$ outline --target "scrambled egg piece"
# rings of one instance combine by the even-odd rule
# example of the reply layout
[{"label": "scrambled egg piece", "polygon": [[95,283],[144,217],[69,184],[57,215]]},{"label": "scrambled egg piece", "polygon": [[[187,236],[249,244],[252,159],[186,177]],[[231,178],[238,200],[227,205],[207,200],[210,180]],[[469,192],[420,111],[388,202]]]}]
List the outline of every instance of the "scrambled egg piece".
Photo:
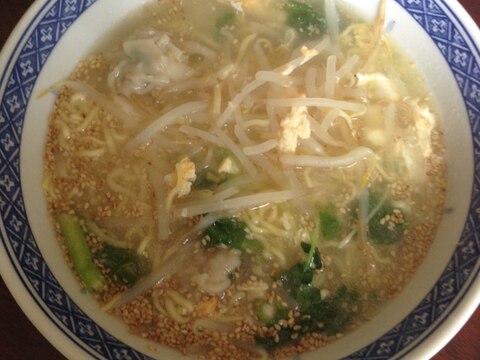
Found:
[{"label": "scrambled egg piece", "polygon": [[175,191],[176,189],[176,194],[181,197],[188,195],[191,191],[192,183],[196,180],[195,165],[189,158],[185,158],[178,162],[175,166],[175,173],[170,174],[166,176],[165,180],[168,185],[173,186]]},{"label": "scrambled egg piece", "polygon": [[416,99],[411,102],[411,106],[413,110],[414,123],[408,127],[408,134],[405,142],[396,142],[393,149],[399,156],[403,157],[405,172],[408,176],[412,184],[419,184],[427,182],[426,176],[427,170],[425,159],[431,156],[433,151],[432,146],[432,132],[435,126],[435,116],[427,105],[418,104],[420,100]]},{"label": "scrambled egg piece", "polygon": [[189,194],[191,190],[192,183],[196,180],[195,165],[187,156],[175,165],[175,173],[170,174],[165,177],[165,181],[167,185],[174,188],[167,194],[166,208],[170,210],[174,197],[183,197]]},{"label": "scrambled egg piece", "polygon": [[239,171],[239,169],[235,162],[229,157],[226,157],[220,164],[218,170],[219,173],[232,174],[237,174]]},{"label": "scrambled egg piece", "polygon": [[280,124],[281,128],[280,132],[279,147],[280,151],[286,153],[294,153],[296,150],[298,142],[298,137],[305,139],[309,138],[311,134],[310,123],[308,119],[308,111],[306,106],[299,106],[297,107],[292,107],[290,114],[285,117]]},{"label": "scrambled egg piece", "polygon": [[418,144],[420,144],[424,156],[427,157],[432,154],[431,136],[435,125],[435,118],[429,107],[425,106],[419,106],[418,100],[413,102],[412,106],[416,114],[417,118],[415,122],[416,133]]},{"label": "scrambled egg piece", "polygon": [[364,87],[368,92],[368,97],[375,100],[379,100],[384,99],[392,101],[399,101],[399,96],[395,89],[393,84],[391,80],[387,78],[384,74],[378,73],[373,73],[371,74],[357,74],[356,76],[358,80],[357,85],[359,87]]},{"label": "scrambled egg piece", "polygon": [[302,54],[303,55],[307,58],[309,59],[314,57],[319,54],[319,51],[315,49],[311,48],[308,48],[307,46],[302,46],[300,50]]}]

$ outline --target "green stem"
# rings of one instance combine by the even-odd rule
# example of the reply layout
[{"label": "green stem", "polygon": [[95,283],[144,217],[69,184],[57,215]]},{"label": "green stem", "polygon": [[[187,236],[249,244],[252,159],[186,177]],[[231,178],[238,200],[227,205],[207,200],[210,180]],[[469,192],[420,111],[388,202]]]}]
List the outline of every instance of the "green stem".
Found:
[{"label": "green stem", "polygon": [[104,276],[94,263],[91,251],[89,247],[84,233],[80,225],[73,216],[66,214],[62,214],[58,216],[58,220],[60,227],[67,249],[75,270],[89,292],[100,293],[106,289],[107,282]]},{"label": "green stem", "polygon": [[318,240],[320,233],[320,217],[316,215],[315,219],[315,223],[314,228],[310,234],[310,249],[308,255],[307,260],[304,265],[304,271],[306,271],[311,268],[312,262],[314,261],[314,257],[318,246]]}]

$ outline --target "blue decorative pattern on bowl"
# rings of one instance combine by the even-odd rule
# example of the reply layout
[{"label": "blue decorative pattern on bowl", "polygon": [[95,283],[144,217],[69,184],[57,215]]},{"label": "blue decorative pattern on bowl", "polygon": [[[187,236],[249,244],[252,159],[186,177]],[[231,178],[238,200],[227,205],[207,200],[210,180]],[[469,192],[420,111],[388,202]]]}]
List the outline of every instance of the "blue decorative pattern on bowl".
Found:
[{"label": "blue decorative pattern on bowl", "polygon": [[[0,95],[0,184],[1,240],[16,271],[39,306],[60,330],[94,358],[121,359],[147,359],[147,356],[129,347],[110,335],[85,314],[67,295],[52,274],[41,255],[29,225],[25,209],[20,180],[20,144],[26,108],[38,75],[58,41],[74,22],[97,1],[95,0],[53,0],[47,2],[27,27],[6,67],[7,71],[1,75],[0,84],[6,88]],[[480,241],[480,178],[475,177],[470,209],[463,233],[454,254],[439,280],[419,305],[400,323],[379,339],[348,357],[348,359],[389,359],[405,355],[432,333],[456,307],[465,292],[472,284],[479,272]],[[449,65],[464,99],[473,135],[475,168],[475,174],[480,174],[480,135],[478,131],[480,124],[480,75],[479,50],[469,45],[473,43],[448,7],[442,0],[396,0],[425,30],[441,52]]]}]

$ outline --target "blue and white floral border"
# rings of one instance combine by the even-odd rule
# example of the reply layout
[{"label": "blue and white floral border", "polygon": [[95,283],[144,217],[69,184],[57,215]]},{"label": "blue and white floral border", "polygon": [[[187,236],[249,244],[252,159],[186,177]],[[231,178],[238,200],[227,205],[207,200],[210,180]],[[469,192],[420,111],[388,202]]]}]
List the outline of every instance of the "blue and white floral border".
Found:
[{"label": "blue and white floral border", "polygon": [[[51,320],[68,337],[95,358],[120,359],[150,359],[146,355],[127,346],[101,328],[80,309],[67,295],[54,277],[43,259],[29,225],[24,205],[20,179],[20,145],[26,108],[34,85],[41,70],[58,41],[68,29],[96,0],[52,0],[46,2],[24,31],[17,46],[9,56],[5,72],[0,76],[0,89],[4,88],[0,98],[0,205],[1,241],[16,271],[33,298]],[[480,260],[480,115],[480,58],[478,49],[454,14],[442,0],[396,0],[426,31],[442,53],[451,68],[464,99],[473,135],[475,176],[470,209],[463,233],[455,252],[437,283],[419,305],[400,323],[382,337],[347,358],[352,360],[363,359],[385,360],[406,354],[430,334],[455,308],[464,293],[478,276]]]}]

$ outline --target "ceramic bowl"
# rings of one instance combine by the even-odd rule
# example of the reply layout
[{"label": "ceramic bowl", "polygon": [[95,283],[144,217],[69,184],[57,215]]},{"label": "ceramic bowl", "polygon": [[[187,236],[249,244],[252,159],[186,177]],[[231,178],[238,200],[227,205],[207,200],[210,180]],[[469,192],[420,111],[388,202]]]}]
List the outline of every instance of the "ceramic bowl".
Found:
[{"label": "ceramic bowl", "polygon": [[[148,341],[130,335],[120,321],[101,312],[95,302],[82,292],[64,261],[48,217],[41,186],[43,152],[48,118],[54,99],[53,94],[39,99],[40,92],[67,76],[79,60],[86,55],[101,35],[143,4],[143,0],[37,0],[20,22],[5,45],[0,57],[0,266],[1,275],[20,306],[34,324],[57,349],[70,359],[114,359],[181,358],[175,351],[161,348],[152,353]],[[480,100],[480,30],[455,0],[389,0],[388,4],[386,29],[418,65],[439,104],[448,152],[448,187],[445,215],[429,254],[414,277],[400,296],[389,304],[369,323],[347,336],[315,352],[302,355],[301,359],[363,359],[428,358],[448,342],[478,306],[480,298],[480,284],[478,277],[480,262]],[[349,1],[354,7],[361,3],[364,13],[373,14],[378,0]]]}]

